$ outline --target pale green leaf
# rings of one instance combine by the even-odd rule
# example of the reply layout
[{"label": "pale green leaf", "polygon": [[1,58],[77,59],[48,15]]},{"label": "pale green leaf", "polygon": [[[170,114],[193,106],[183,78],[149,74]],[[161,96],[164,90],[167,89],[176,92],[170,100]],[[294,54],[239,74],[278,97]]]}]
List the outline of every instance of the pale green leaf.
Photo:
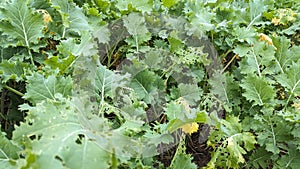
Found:
[{"label": "pale green leaf", "polygon": [[111,33],[110,32],[109,28],[108,30],[108,25],[104,25],[102,26],[101,26],[98,28],[93,32],[93,36],[98,39],[99,43],[101,43],[105,44],[109,42]]},{"label": "pale green leaf", "polygon": [[248,100],[254,103],[252,104],[254,105],[260,105],[271,104],[276,94],[272,87],[267,81],[264,77],[260,77],[253,75],[248,75],[242,80],[242,84],[240,85],[245,91],[244,93],[243,91],[243,96]]},{"label": "pale green leaf", "polygon": [[13,143],[12,141],[5,137],[5,133],[4,133],[0,131],[0,164],[0,168],[13,168],[12,165],[14,164],[13,161],[19,159],[19,155],[18,154],[22,149]]},{"label": "pale green leaf", "polygon": [[129,86],[134,90],[137,95],[139,99],[145,99],[143,100],[147,103],[153,102],[155,98],[154,98],[158,91],[161,87],[163,83],[161,78],[158,76],[153,72],[145,70],[140,72],[134,76]]},{"label": "pale green leaf", "polygon": [[300,94],[300,63],[299,61],[296,63],[292,63],[291,67],[286,70],[284,74],[279,74],[281,75],[276,76],[277,81],[284,87],[285,87],[285,90],[289,92],[292,95],[299,96]]},{"label": "pale green leaf", "polygon": [[269,69],[273,63],[275,52],[275,48],[272,46],[267,44],[263,41],[256,41],[253,43],[255,43],[253,47],[249,47],[248,51],[242,51],[241,55],[244,55],[244,52],[248,52],[240,63],[241,73],[246,74],[252,73],[256,73],[260,76],[263,74],[268,74],[273,72],[275,70]]},{"label": "pale green leaf", "polygon": [[142,0],[144,1],[138,0],[117,0],[116,6],[119,10],[124,11],[129,10],[129,5],[130,5],[134,8],[142,12],[142,13],[147,12],[151,12],[152,10],[152,5],[153,1],[151,0]]},{"label": "pale green leaf", "polygon": [[7,2],[3,7],[3,9],[1,9],[3,17],[7,20],[2,20],[0,26],[0,30],[2,30],[3,34],[7,35],[18,40],[20,42],[16,45],[20,45],[25,46],[29,48],[31,47],[33,43],[37,43],[39,38],[43,36],[42,31],[44,26],[43,24],[43,20],[41,15],[36,13],[30,8],[28,6],[28,1],[20,0],[12,0],[11,2]]},{"label": "pale green leaf", "polygon": [[[98,146],[96,142],[87,138],[86,131],[80,122],[80,120],[74,106],[70,101],[57,99],[57,101],[48,101],[36,104],[36,107],[21,106],[21,110],[28,110],[27,114],[26,121],[16,128],[13,134],[13,140],[17,141],[20,145],[25,140],[30,140],[32,142],[31,149],[37,156],[36,163],[41,169],[45,169],[50,166],[55,168],[59,167],[60,168],[64,165],[69,168],[84,168],[88,169],[93,168],[109,168],[107,163],[109,156],[109,154]],[[102,161],[99,165],[99,160]]]},{"label": "pale green leaf", "polygon": [[184,98],[184,100],[186,100],[189,104],[191,106],[195,106],[198,102],[200,99],[201,94],[202,96],[202,90],[198,88],[199,87],[195,84],[186,84],[180,83],[178,86],[180,93],[180,97]]},{"label": "pale green leaf", "polygon": [[130,34],[134,36],[143,35],[149,32],[145,24],[145,20],[143,16],[142,16],[137,13],[130,13],[128,16],[123,19],[124,23],[124,25],[127,29]]},{"label": "pale green leaf", "polygon": [[55,75],[51,75],[45,78],[42,74],[36,73],[31,76],[27,77],[27,83],[26,88],[27,92],[25,93],[24,98],[32,102],[33,103],[37,103],[48,99],[55,100],[55,94],[59,93],[66,97],[67,96],[71,94],[72,86],[72,80],[70,77],[66,77]]},{"label": "pale green leaf", "polygon": [[186,168],[191,169],[197,169],[197,165],[192,162],[192,158],[191,155],[186,154],[182,153],[181,153],[179,154],[178,155],[173,158],[175,158],[172,164],[173,165],[168,168],[169,169],[182,169]]},{"label": "pale green leaf", "polygon": [[75,3],[67,1],[55,0],[51,0],[50,2],[52,7],[57,10],[60,14],[61,15],[64,27],[61,37],[65,37],[65,35],[71,31],[74,31],[80,34],[82,34],[82,31],[85,31],[90,29],[91,28],[89,25],[87,17],[84,14],[82,10],[82,9],[75,5]]},{"label": "pale green leaf", "polygon": [[25,69],[28,65],[28,64],[21,62],[16,62],[12,63],[7,61],[8,60],[4,60],[1,64],[0,62],[0,73],[2,76],[2,82],[6,83],[7,81],[12,79],[13,80],[18,81],[16,82],[24,80],[25,76],[24,75],[24,67]]},{"label": "pale green leaf", "polygon": [[289,39],[283,36],[279,36],[281,37],[276,37],[272,39],[274,44],[274,45],[277,49],[275,54],[276,68],[279,72],[284,73],[288,65],[292,64],[292,62],[297,62],[300,58],[300,47],[298,46],[292,46],[291,48],[291,43]]},{"label": "pale green leaf", "polygon": [[94,88],[97,92],[101,92],[98,94],[105,96],[109,96],[113,98],[116,97],[112,94],[116,94],[116,89],[121,87],[125,87],[126,83],[126,78],[130,77],[128,75],[128,74],[122,76],[122,75],[114,73],[114,72],[108,69],[104,66],[103,65],[99,65],[97,70],[95,79]]}]

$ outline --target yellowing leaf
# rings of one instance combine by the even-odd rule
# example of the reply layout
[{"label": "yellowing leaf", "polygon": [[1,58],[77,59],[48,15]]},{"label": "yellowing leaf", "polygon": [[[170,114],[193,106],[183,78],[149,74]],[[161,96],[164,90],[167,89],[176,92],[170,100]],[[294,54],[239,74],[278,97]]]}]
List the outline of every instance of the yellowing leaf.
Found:
[{"label": "yellowing leaf", "polygon": [[181,127],[184,132],[190,134],[197,132],[198,130],[199,125],[195,122],[191,123],[189,123],[184,125]]},{"label": "yellowing leaf", "polygon": [[48,11],[40,9],[41,10],[37,10],[38,13],[42,13],[43,15],[44,24],[49,24],[47,23],[52,22],[52,18],[50,14],[49,15]]},{"label": "yellowing leaf", "polygon": [[260,33],[259,36],[261,41],[266,41],[269,45],[273,45],[272,39],[268,36],[262,33]]},{"label": "yellowing leaf", "polygon": [[271,19],[273,20],[271,21],[275,26],[279,25],[280,19],[276,17]]}]

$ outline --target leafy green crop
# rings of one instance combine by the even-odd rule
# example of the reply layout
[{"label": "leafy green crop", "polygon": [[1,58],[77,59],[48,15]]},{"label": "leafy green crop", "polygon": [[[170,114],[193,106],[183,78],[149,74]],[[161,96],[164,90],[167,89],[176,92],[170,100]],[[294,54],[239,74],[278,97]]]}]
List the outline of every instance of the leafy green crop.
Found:
[{"label": "leafy green crop", "polygon": [[[300,33],[300,0],[293,0],[246,0],[231,1],[215,0],[197,1],[179,0],[71,0],[67,1],[51,0],[6,0],[0,2],[0,126],[0,168],[112,168],[280,168],[296,169],[299,165],[300,151],[300,102],[299,98],[300,92]],[[203,160],[202,155],[204,150],[211,154]]]}]

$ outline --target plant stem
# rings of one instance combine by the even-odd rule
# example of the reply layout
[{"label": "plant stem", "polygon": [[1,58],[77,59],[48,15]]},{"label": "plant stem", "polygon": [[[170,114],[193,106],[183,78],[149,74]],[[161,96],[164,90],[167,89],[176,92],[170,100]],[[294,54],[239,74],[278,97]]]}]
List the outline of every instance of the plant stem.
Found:
[{"label": "plant stem", "polygon": [[10,91],[22,97],[24,96],[24,94],[9,86],[5,85],[3,87],[9,91]]},{"label": "plant stem", "polygon": [[179,144],[174,155],[170,165],[170,167],[173,167],[175,160],[179,152],[182,152],[182,146],[183,146],[185,142],[185,138],[183,138],[179,143]]},{"label": "plant stem", "polygon": [[32,54],[29,47],[28,48],[28,53],[30,57],[31,63],[33,66],[34,64],[34,62]]},{"label": "plant stem", "polygon": [[222,70],[221,73],[223,73],[229,66],[234,60],[236,57],[237,59],[237,54],[235,54],[231,59]]}]

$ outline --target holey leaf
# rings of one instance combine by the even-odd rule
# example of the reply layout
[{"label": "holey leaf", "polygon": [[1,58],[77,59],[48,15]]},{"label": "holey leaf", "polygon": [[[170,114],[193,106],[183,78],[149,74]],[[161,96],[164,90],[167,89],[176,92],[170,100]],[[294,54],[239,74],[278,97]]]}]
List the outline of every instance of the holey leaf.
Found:
[{"label": "holey leaf", "polygon": [[38,104],[34,107],[30,107],[29,105],[24,105],[20,106],[21,110],[27,111],[27,116],[24,123],[17,127],[16,128],[13,134],[13,140],[29,149],[32,153],[36,154],[36,158],[32,166],[26,166],[29,168],[36,166],[41,169],[56,168],[72,168],[76,169],[78,168],[85,169],[108,168],[107,162],[109,153],[100,148],[95,141],[88,139],[86,135],[86,130],[81,123],[74,105],[71,101],[63,98],[57,98],[56,101],[49,100]]},{"label": "holey leaf", "polygon": [[284,74],[279,74],[281,75],[276,76],[276,80],[292,95],[294,95],[299,96],[300,94],[300,61],[296,62],[298,63],[293,63],[290,68],[287,69]]},{"label": "holey leaf", "polygon": [[99,65],[98,70],[97,68],[96,75],[94,85],[95,90],[100,94],[104,96],[110,96],[111,98],[115,97],[116,91],[114,91],[118,88],[126,87],[126,78],[129,78],[129,74],[122,75],[114,73],[114,72],[108,69],[104,66],[103,65]]},{"label": "holey leaf", "polygon": [[243,96],[247,98],[246,99],[254,103],[252,104],[254,105],[263,105],[271,102],[274,98],[276,93],[275,92],[272,87],[267,81],[264,77],[259,77],[255,75],[247,75],[246,78],[242,80],[242,84],[240,85],[245,91],[244,93],[243,91]]},{"label": "holey leaf", "polygon": [[31,47],[33,43],[37,43],[39,38],[43,36],[42,34],[43,24],[43,19],[41,15],[37,13],[34,13],[34,11],[28,7],[28,1],[24,0],[11,0],[13,1],[4,3],[3,8],[1,8],[2,15],[3,18],[0,23],[0,30],[4,33],[2,34],[7,35],[13,39],[17,39],[18,41],[17,45],[25,46],[29,48]]},{"label": "holey leaf", "polygon": [[48,99],[55,100],[55,94],[59,93],[63,95],[63,96],[67,96],[71,94],[72,84],[72,80],[70,77],[66,77],[55,75],[51,75],[47,77],[47,78],[42,75],[38,73],[35,73],[34,75],[27,77],[27,83],[26,88],[27,92],[25,93],[24,98],[35,104],[44,100]]}]

